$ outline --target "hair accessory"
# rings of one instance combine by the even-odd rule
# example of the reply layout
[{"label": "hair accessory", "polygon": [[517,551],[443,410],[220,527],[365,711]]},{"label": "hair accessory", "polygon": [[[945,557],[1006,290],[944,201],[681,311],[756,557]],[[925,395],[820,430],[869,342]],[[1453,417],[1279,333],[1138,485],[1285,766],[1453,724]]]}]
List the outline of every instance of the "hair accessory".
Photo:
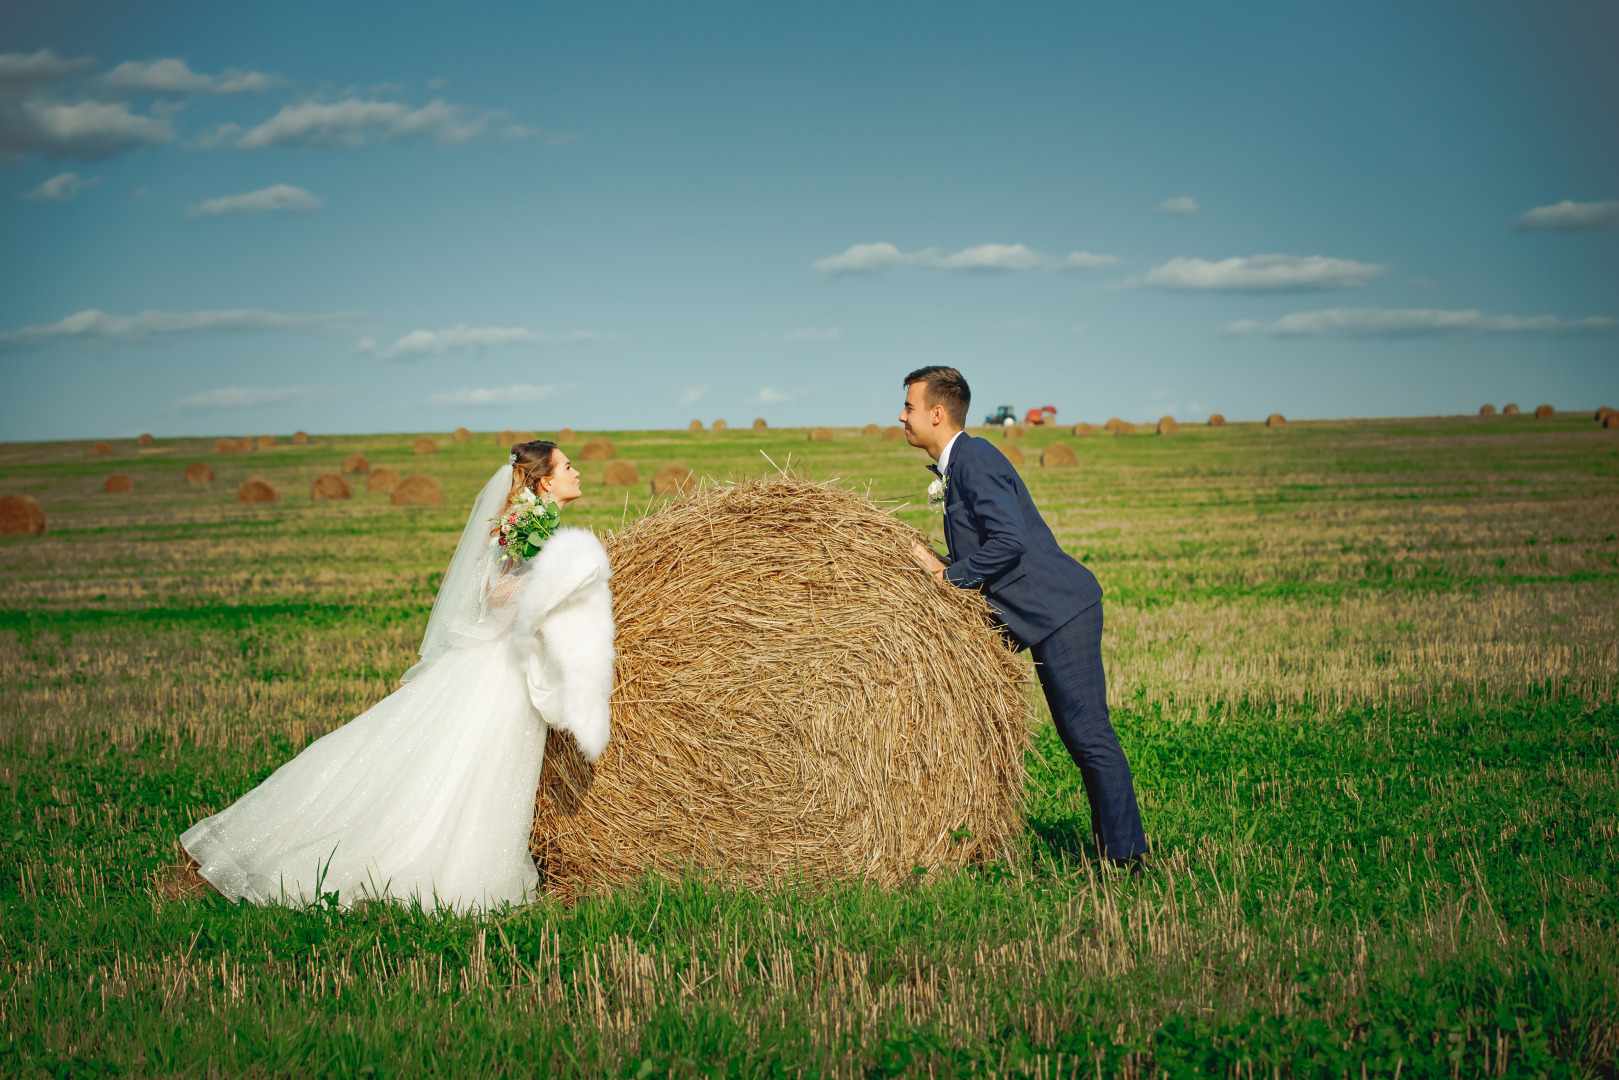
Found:
[{"label": "hair accessory", "polygon": [[517,455],[514,453],[509,454],[508,461],[509,464],[515,464],[517,461]]}]

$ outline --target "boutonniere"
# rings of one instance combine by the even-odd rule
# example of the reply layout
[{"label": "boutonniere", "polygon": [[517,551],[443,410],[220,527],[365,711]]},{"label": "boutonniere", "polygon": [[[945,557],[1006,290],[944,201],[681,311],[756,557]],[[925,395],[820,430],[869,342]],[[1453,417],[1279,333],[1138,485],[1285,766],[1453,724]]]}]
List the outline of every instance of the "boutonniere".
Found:
[{"label": "boutonniere", "polygon": [[928,486],[928,499],[930,509],[937,510],[942,509],[948,488],[947,478],[941,477],[936,479]]}]

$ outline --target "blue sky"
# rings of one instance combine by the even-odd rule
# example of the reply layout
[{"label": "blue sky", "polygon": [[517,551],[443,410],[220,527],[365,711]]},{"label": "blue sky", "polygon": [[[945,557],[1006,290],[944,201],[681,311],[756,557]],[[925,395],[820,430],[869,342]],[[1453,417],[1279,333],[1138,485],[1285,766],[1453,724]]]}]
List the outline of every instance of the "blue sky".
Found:
[{"label": "blue sky", "polygon": [[1404,4],[726,5],[15,4],[0,15],[0,439],[274,432],[683,426],[693,418],[790,424],[887,422],[898,409],[900,375],[926,362],[958,365],[975,388],[975,410],[1056,404],[1061,419],[1355,416],[1471,412],[1484,402],[1583,408],[1619,403],[1619,81],[1607,57],[1619,28],[1612,4]]}]

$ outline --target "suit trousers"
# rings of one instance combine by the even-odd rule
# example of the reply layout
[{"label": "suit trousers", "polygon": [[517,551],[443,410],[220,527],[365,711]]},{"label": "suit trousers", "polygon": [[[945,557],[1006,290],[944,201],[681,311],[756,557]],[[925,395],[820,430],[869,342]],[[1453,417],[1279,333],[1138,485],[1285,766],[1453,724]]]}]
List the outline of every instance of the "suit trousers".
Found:
[{"label": "suit trousers", "polygon": [[1101,655],[1103,605],[1098,601],[1030,649],[1058,735],[1079,768],[1091,811],[1092,838],[1102,856],[1116,861],[1148,853],[1130,767],[1110,721],[1106,700],[1105,671]]}]

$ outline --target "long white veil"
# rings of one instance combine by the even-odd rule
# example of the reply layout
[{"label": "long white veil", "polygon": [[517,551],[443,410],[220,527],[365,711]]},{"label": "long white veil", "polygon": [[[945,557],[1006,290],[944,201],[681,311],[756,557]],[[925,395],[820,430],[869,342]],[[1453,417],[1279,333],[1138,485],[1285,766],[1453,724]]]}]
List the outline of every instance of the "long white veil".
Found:
[{"label": "long white veil", "polygon": [[412,680],[448,650],[483,639],[475,630],[482,614],[484,583],[493,561],[489,552],[491,520],[503,511],[510,494],[513,467],[507,463],[496,472],[474,500],[467,523],[439,589],[419,651],[422,659],[400,677],[402,682]]}]

